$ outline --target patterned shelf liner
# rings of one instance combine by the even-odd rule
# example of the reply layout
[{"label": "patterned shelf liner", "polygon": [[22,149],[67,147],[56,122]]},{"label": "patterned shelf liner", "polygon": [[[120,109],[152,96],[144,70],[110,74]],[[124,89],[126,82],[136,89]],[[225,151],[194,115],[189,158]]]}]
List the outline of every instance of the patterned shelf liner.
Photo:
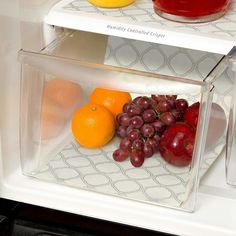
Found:
[{"label": "patterned shelf liner", "polygon": [[151,24],[157,26],[163,26],[168,27],[179,30],[185,30],[191,32],[199,32],[204,33],[211,34],[216,36],[219,35],[227,37],[228,36],[232,37],[236,39],[236,1],[232,0],[230,7],[230,11],[227,12],[226,15],[219,19],[211,22],[198,24],[180,23],[169,21],[160,17],[154,12],[153,8],[152,1],[148,0],[136,0],[134,4],[128,6],[123,8],[117,8],[112,9],[106,8],[100,8],[96,7],[91,4],[86,0],[73,0],[69,1],[65,1],[65,5],[61,8],[68,11],[83,12],[91,14],[95,14],[104,16],[117,18],[117,19],[131,22],[133,21],[143,23]]},{"label": "patterned shelf liner", "polygon": [[144,41],[195,49],[203,51],[213,52],[223,54],[227,54],[236,43],[236,0],[232,0],[229,9],[225,15],[219,19],[211,22],[194,24],[173,22],[162,18],[155,13],[153,9],[153,5],[151,0],[136,0],[135,3],[123,8],[116,8],[112,9],[106,8],[98,8],[91,4],[86,0],[62,0],[52,7],[45,19],[46,23],[53,25],[79,30],[83,30],[98,33],[117,36],[125,38],[136,39]]}]

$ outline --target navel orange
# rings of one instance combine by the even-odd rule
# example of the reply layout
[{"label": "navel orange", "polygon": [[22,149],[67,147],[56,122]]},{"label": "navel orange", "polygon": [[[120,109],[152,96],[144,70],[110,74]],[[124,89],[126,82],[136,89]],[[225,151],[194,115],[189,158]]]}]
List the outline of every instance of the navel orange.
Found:
[{"label": "navel orange", "polygon": [[91,94],[89,100],[90,98],[90,102],[101,105],[108,109],[113,115],[115,117],[120,113],[122,112],[123,105],[128,102],[130,102],[132,98],[131,97],[130,93],[122,91],[112,90],[105,89],[101,88],[96,88]]},{"label": "navel orange", "polygon": [[44,90],[44,97],[46,97],[56,103],[64,109],[64,112],[69,113],[76,107],[76,108],[83,103],[83,92],[81,87],[79,84],[63,79],[57,78],[53,78],[55,79],[50,80],[45,83]]},{"label": "navel orange", "polygon": [[65,127],[66,123],[70,121],[70,117],[74,112],[83,102],[83,93],[82,89],[80,85],[70,81],[63,79],[55,78],[45,82],[42,100],[41,115],[41,139],[48,139],[53,138],[59,135],[63,128]]},{"label": "navel orange", "polygon": [[66,122],[66,118],[64,117],[64,113],[62,109],[56,103],[45,97],[43,99],[41,110],[41,139],[49,139],[57,136],[65,126]]},{"label": "navel orange", "polygon": [[73,116],[71,126],[72,133],[77,142],[81,145],[87,148],[98,148],[103,146],[109,142],[112,138],[114,136],[116,124],[115,126],[115,120],[111,112],[104,107],[99,105],[90,103],[90,104],[84,106],[78,109]]}]

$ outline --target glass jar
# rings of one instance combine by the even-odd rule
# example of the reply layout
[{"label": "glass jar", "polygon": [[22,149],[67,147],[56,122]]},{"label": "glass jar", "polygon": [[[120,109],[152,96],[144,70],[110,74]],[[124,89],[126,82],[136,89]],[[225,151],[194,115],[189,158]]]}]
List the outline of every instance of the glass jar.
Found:
[{"label": "glass jar", "polygon": [[116,1],[118,0],[88,0],[89,2],[98,7],[109,8],[118,8],[127,6],[133,3],[136,0],[122,0]]},{"label": "glass jar", "polygon": [[230,0],[152,0],[154,5],[154,9],[157,14],[167,19],[179,22],[183,22],[196,23],[205,22],[215,20],[223,16],[227,9]]}]

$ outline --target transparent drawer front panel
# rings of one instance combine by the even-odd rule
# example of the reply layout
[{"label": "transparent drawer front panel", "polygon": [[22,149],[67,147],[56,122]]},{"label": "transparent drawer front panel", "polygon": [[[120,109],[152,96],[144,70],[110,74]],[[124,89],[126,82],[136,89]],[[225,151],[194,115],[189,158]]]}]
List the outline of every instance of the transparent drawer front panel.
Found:
[{"label": "transparent drawer front panel", "polygon": [[229,118],[229,123],[227,136],[227,140],[228,146],[227,145],[226,165],[226,180],[228,184],[235,187],[236,185],[236,159],[235,155],[236,147],[236,127],[235,123],[236,119],[236,86],[235,82],[236,74],[236,48],[234,48],[231,52],[232,55],[231,60],[231,66],[230,66],[232,70],[232,81],[234,82],[232,92],[233,99],[232,100]]},{"label": "transparent drawer front panel", "polygon": [[[206,80],[198,79],[188,79],[175,76],[168,73],[155,73],[132,69],[110,65],[95,64],[77,60],[71,60],[44,54],[29,53],[21,51],[19,56],[22,63],[21,112],[21,151],[22,169],[24,174],[42,180],[108,195],[125,198],[149,204],[155,204],[190,211],[194,209],[197,190],[200,178],[205,174],[212,164],[224,151],[226,140],[225,136],[229,111],[230,93],[230,84],[226,73],[212,83],[209,75]],[[162,95],[177,96],[177,99],[185,99],[190,106],[199,101],[199,108],[198,121],[194,130],[194,137],[192,149],[192,158],[189,163],[177,165],[161,155],[160,150],[155,152],[151,157],[145,158],[143,164],[139,167],[134,166],[129,157],[123,161],[114,160],[114,153],[120,146],[121,138],[115,134],[109,142],[98,148],[87,148],[79,144],[75,139],[71,130],[71,121],[76,111],[88,104],[92,93],[97,88],[102,88],[130,93],[133,103],[135,98],[140,97],[156,98],[151,95]],[[107,61],[113,57],[106,56],[106,64],[113,64]],[[91,132],[91,137],[100,135]],[[177,123],[182,125],[182,117]],[[222,80],[227,82],[222,87]],[[116,131],[120,124],[116,123]],[[155,119],[160,119],[158,113]],[[149,138],[143,138],[145,142]]]}]

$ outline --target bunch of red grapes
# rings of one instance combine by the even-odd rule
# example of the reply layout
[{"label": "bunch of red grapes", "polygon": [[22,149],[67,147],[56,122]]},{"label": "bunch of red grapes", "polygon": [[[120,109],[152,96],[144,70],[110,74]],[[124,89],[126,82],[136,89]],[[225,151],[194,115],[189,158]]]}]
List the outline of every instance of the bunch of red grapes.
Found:
[{"label": "bunch of red grapes", "polygon": [[143,96],[137,97],[130,102],[125,104],[123,107],[123,112],[116,117],[117,125],[117,130],[116,132],[117,136],[121,138],[120,145],[118,149],[113,152],[113,159],[120,162],[130,158],[131,164],[135,167],[140,167],[144,162],[145,158],[149,158],[159,151],[161,152],[160,147],[160,142],[164,132],[176,123],[183,123],[184,119],[184,115],[189,106],[188,101],[182,98],[178,99],[176,95],[151,95],[151,97]]}]

